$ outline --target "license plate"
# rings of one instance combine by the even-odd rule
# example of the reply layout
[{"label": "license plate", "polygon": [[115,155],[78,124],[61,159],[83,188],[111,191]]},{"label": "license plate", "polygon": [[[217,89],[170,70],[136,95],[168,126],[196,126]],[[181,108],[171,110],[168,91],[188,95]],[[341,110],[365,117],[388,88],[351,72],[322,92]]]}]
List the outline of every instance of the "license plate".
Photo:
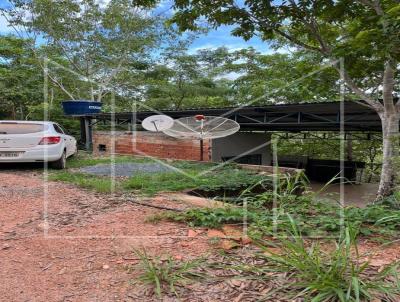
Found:
[{"label": "license plate", "polygon": [[21,153],[22,152],[0,152],[0,158],[12,158],[19,157]]}]

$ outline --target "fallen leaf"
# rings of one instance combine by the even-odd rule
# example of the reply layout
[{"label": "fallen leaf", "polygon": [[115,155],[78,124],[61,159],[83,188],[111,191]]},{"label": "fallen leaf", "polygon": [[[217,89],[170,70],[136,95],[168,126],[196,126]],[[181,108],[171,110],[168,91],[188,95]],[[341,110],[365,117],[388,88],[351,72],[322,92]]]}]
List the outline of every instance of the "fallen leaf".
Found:
[{"label": "fallen leaf", "polygon": [[226,236],[232,239],[240,241],[243,235],[243,234],[242,230],[237,228],[237,227],[230,225],[224,225],[222,228],[222,229]]},{"label": "fallen leaf", "polygon": [[202,231],[194,230],[193,229],[189,229],[188,232],[187,236],[191,238],[193,238],[199,235]]},{"label": "fallen leaf", "polygon": [[4,244],[3,245],[1,249],[3,250],[6,250],[11,248],[11,245],[10,245],[6,243]]},{"label": "fallen leaf", "polygon": [[215,229],[209,229],[207,233],[207,237],[212,238],[224,238],[226,237],[224,233],[222,231]]},{"label": "fallen leaf", "polygon": [[245,245],[252,243],[252,239],[250,237],[244,236],[246,237],[242,237],[242,243]]},{"label": "fallen leaf", "polygon": [[220,244],[220,247],[225,250],[230,250],[234,248],[239,246],[235,241],[231,240],[224,239],[226,240],[222,240]]}]

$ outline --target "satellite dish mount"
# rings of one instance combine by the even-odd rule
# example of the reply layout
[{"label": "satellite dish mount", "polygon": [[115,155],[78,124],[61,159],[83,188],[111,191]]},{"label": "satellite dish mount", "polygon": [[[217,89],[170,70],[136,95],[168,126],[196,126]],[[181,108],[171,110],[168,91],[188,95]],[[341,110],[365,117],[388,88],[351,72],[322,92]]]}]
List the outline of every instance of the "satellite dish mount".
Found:
[{"label": "satellite dish mount", "polygon": [[196,121],[201,123],[200,130],[201,130],[200,145],[200,161],[203,161],[204,159],[204,139],[202,137],[204,125],[205,116],[203,115],[196,115],[195,117]]}]

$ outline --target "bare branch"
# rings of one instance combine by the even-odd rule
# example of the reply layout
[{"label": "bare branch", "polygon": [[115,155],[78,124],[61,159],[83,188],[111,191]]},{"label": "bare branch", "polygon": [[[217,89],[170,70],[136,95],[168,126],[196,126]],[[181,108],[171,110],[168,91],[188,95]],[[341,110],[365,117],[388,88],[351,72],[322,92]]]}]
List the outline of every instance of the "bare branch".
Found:
[{"label": "bare branch", "polygon": [[309,26],[311,30],[321,47],[322,52],[325,54],[331,54],[331,49],[328,45],[328,44],[322,37],[318,28],[318,24],[316,20],[314,18],[309,25]]},{"label": "bare branch", "polygon": [[309,50],[318,52],[323,53],[323,50],[320,48],[312,46],[302,42],[296,38],[292,36],[289,35],[283,31],[277,28],[272,29],[277,33],[291,42],[299,46]]},{"label": "bare branch", "polygon": [[[320,33],[316,19],[312,17],[309,18],[312,20],[308,21],[305,17],[303,21],[303,22],[310,30],[320,45],[321,46],[321,50],[320,51],[325,54],[330,54],[331,50],[327,43],[325,42]],[[289,0],[289,1],[296,10],[300,12],[299,8],[294,0]]]},{"label": "bare branch", "polygon": [[79,73],[83,73],[82,69],[75,63],[71,57],[70,58],[69,52],[59,40],[55,40],[55,41],[60,48],[62,49],[65,56],[65,57],[68,61]]},{"label": "bare branch", "polygon": [[358,2],[367,6],[371,8],[375,11],[377,15],[382,16],[384,15],[384,12],[382,8],[379,0],[357,0]]},{"label": "bare branch", "polygon": [[[344,80],[347,86],[356,94],[366,102],[366,104],[364,103],[358,102],[361,104],[366,105],[373,109],[377,112],[380,113],[384,111],[384,106],[372,98],[357,86],[354,82],[349,75],[345,69],[343,73]],[[334,67],[340,72],[340,68],[337,66]]]},{"label": "bare branch", "polygon": [[55,84],[65,93],[73,100],[75,100],[75,99],[71,93],[70,94],[66,88],[65,90],[65,88],[60,82],[59,83],[57,79],[53,77],[48,73],[47,75],[54,84]]},{"label": "bare branch", "polygon": [[99,85],[100,87],[100,91],[98,95],[98,101],[100,102],[103,96],[103,92],[105,88],[109,85],[112,79],[123,69],[122,65],[126,60],[128,56],[126,51],[125,54],[121,59],[118,64],[117,68],[114,69],[111,73],[109,77]]},{"label": "bare branch", "polygon": [[[290,35],[283,30],[277,27],[270,28],[277,33],[279,35],[293,43],[305,49],[318,52],[323,53],[323,49],[310,45],[309,45]],[[263,27],[261,25],[265,22],[253,14],[248,13],[253,20],[254,23],[259,25],[259,27]]]}]

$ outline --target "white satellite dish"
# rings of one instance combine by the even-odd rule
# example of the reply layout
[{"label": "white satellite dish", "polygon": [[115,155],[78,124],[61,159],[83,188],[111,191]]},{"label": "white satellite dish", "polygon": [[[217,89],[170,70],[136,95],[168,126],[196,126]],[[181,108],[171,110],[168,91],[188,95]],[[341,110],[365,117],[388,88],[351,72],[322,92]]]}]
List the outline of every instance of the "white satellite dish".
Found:
[{"label": "white satellite dish", "polygon": [[203,161],[203,139],[212,139],[225,137],[233,134],[240,130],[240,126],[237,122],[227,118],[211,116],[197,115],[196,116],[180,118],[174,121],[173,125],[169,128],[162,131],[168,135],[176,138],[187,139],[196,139],[200,140],[200,160]]},{"label": "white satellite dish", "polygon": [[209,116],[197,115],[193,117],[186,117],[175,120],[173,126],[163,131],[166,134],[178,138],[203,139],[212,139],[224,137],[231,135],[235,133],[240,129],[240,125],[236,122],[230,119],[225,118],[221,117]]},{"label": "white satellite dish", "polygon": [[154,115],[146,118],[142,121],[142,124],[143,128],[149,131],[155,132],[159,132],[164,131],[172,127],[174,123],[174,120],[170,117],[166,115]]}]

